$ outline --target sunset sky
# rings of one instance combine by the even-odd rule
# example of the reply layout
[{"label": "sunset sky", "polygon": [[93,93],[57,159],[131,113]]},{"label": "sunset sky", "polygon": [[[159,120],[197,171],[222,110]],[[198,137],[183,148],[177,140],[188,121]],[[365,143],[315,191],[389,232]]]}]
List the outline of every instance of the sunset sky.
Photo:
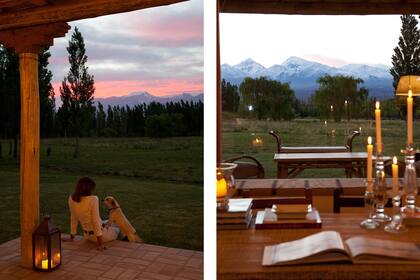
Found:
[{"label": "sunset sky", "polygon": [[194,93],[203,93],[203,5],[201,0],[193,0],[187,2],[126,13],[70,22],[72,28],[64,38],[55,39],[54,45],[51,49],[50,68],[53,73],[53,84],[56,94],[56,98],[59,98],[59,87],[63,78],[68,72],[69,67],[66,48],[76,25],[84,37],[87,51],[89,72],[94,75],[96,88],[95,97],[119,96],[141,91],[146,91],[156,96],[173,95],[185,92]]},{"label": "sunset sky", "polygon": [[248,58],[252,58],[266,67],[281,63],[292,55],[332,66],[340,66],[350,63],[377,64],[391,65],[391,58],[394,48],[397,44],[401,26],[401,21],[399,15],[373,16],[321,16],[238,14],[220,14],[221,58],[222,63],[236,64]]}]

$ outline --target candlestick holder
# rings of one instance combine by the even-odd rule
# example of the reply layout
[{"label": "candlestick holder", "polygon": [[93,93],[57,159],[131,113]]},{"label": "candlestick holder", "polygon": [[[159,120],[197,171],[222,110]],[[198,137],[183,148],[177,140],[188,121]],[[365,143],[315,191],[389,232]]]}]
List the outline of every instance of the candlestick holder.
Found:
[{"label": "candlestick holder", "polygon": [[402,233],[407,231],[407,229],[403,224],[403,220],[402,218],[400,205],[401,203],[401,197],[398,193],[397,195],[393,197],[392,201],[394,214],[393,213],[392,221],[384,227],[384,231],[391,233]]},{"label": "candlestick holder", "polygon": [[374,220],[372,216],[373,216],[374,207],[375,203],[375,197],[371,187],[373,183],[372,181],[367,181],[367,188],[364,195],[364,202],[365,208],[368,214],[368,217],[360,223],[360,227],[367,229],[374,229],[378,227],[379,223]]},{"label": "candlestick holder", "polygon": [[408,145],[405,152],[405,162],[406,164],[404,176],[404,182],[403,189],[406,196],[405,201],[405,206],[401,210],[405,215],[409,216],[420,212],[420,209],[415,205],[415,201],[418,190],[417,189],[416,181],[417,177],[416,173],[416,169],[414,164],[415,160],[415,152],[412,146]]},{"label": "candlestick holder", "polygon": [[376,170],[375,175],[374,192],[376,207],[376,211],[374,215],[373,214],[373,219],[378,222],[386,222],[391,220],[391,217],[386,214],[384,210],[385,205],[387,201],[387,190],[385,176],[384,166],[384,162],[381,154],[379,152],[376,157]]}]

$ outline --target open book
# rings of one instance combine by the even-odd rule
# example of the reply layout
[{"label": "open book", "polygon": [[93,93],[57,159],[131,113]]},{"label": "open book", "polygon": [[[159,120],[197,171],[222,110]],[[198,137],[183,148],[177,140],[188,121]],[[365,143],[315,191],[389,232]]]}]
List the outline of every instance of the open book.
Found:
[{"label": "open book", "polygon": [[406,264],[420,264],[420,245],[408,242],[393,241],[361,237],[353,237],[343,241],[339,233],[334,231],[324,231],[298,240],[265,247],[262,264],[265,266],[301,264],[337,262],[347,261],[355,263],[375,263],[379,264],[386,263],[395,264],[399,263]]}]

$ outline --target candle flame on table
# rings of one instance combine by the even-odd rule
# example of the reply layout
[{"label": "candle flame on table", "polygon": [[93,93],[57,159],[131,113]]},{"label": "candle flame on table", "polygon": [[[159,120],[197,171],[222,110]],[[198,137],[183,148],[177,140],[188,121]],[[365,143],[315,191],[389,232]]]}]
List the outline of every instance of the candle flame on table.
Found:
[{"label": "candle flame on table", "polygon": [[393,164],[397,164],[398,162],[397,158],[395,155],[393,158]]},{"label": "candle flame on table", "polygon": [[411,99],[412,95],[412,91],[411,88],[408,92],[408,97],[410,97]]},{"label": "candle flame on table", "polygon": [[371,145],[372,143],[372,138],[373,137],[369,136],[367,142],[368,140],[368,144]]},{"label": "candle flame on table", "polygon": [[380,107],[380,102],[378,101],[377,100],[375,105],[376,109],[379,109]]}]

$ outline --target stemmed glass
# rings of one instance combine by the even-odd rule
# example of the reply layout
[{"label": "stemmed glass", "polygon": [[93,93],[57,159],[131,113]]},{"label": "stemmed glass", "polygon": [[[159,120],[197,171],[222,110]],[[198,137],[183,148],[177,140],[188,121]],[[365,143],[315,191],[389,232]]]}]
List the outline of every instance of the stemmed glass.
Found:
[{"label": "stemmed glass", "polygon": [[398,194],[393,197],[392,201],[394,214],[392,218],[392,221],[384,227],[384,230],[390,233],[399,233],[406,232],[407,230],[403,223],[403,217],[402,219],[400,204],[401,206],[401,198],[402,194],[399,190]]},{"label": "stemmed glass", "polygon": [[365,208],[368,213],[368,218],[362,221],[360,224],[361,227],[367,229],[374,229],[378,227],[379,223],[373,219],[372,215],[373,215],[374,208],[375,204],[375,197],[372,186],[373,182],[370,180],[371,181],[366,181],[367,188],[365,192],[364,198],[365,202]]}]

